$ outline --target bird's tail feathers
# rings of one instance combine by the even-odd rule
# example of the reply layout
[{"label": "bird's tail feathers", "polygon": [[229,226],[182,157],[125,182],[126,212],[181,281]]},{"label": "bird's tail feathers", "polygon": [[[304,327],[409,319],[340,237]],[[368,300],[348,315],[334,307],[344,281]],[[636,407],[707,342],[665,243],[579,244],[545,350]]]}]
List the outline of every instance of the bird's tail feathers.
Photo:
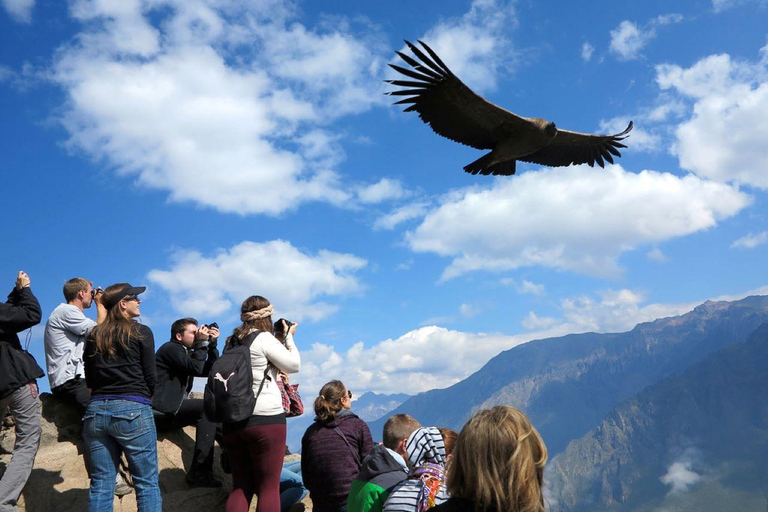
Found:
[{"label": "bird's tail feathers", "polygon": [[464,167],[465,172],[475,175],[479,174],[486,175],[514,175],[516,171],[516,160],[513,159],[499,162],[493,162],[492,153],[489,153],[469,164]]}]

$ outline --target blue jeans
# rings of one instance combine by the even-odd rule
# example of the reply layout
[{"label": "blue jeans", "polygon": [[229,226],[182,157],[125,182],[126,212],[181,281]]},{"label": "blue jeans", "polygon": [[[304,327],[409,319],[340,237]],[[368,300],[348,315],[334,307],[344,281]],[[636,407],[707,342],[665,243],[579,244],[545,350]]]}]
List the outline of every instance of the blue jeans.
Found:
[{"label": "blue jeans", "polygon": [[125,453],[136,490],[138,512],[162,512],[162,503],[158,481],[157,435],[152,411],[150,406],[127,400],[104,400],[90,403],[84,416],[83,431],[91,462],[91,486],[89,492],[89,505],[88,512],[111,512],[113,508],[115,482],[121,451]]},{"label": "blue jeans", "polygon": [[294,504],[302,500],[308,493],[307,489],[303,486],[303,481],[301,475],[301,461],[289,462],[284,464],[280,477],[280,492],[281,512],[286,512]]}]

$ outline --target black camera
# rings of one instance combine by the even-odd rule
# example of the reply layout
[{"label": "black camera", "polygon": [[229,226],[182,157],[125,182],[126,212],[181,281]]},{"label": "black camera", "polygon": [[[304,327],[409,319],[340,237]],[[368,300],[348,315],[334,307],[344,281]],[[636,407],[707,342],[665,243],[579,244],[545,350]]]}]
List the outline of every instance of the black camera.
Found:
[{"label": "black camera", "polygon": [[200,327],[202,328],[203,327],[210,329],[216,328],[217,329],[219,328],[218,324],[215,322],[213,322],[209,324],[204,324]]},{"label": "black camera", "polygon": [[278,320],[278,321],[274,323],[274,331],[277,335],[277,333],[287,333],[290,328],[294,323],[282,318]]}]

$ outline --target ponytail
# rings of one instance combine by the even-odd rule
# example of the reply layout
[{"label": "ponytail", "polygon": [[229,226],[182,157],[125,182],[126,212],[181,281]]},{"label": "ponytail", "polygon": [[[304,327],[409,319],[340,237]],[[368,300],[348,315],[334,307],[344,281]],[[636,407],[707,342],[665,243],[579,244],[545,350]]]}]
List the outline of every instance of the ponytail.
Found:
[{"label": "ponytail", "polygon": [[340,400],[345,396],[346,388],[342,382],[337,380],[332,380],[324,385],[321,389],[319,396],[315,399],[314,406],[314,410],[318,420],[323,423],[329,422],[335,419],[337,415],[343,408]]}]

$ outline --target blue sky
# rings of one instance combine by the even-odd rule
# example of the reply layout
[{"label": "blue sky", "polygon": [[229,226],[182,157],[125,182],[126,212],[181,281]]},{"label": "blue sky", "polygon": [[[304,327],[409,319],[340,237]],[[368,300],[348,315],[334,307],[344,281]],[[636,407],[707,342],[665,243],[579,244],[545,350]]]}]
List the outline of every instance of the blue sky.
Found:
[{"label": "blue sky", "polygon": [[[768,6],[762,1],[541,2],[488,0],[428,2],[274,2],[146,0],[45,2],[2,0],[0,17],[0,161],[6,219],[0,273],[10,290],[17,270],[27,270],[46,315],[60,302],[63,281],[81,275],[102,286],[124,281],[147,286],[141,317],[162,344],[174,319],[191,315],[229,331],[237,324],[238,306],[251,293],[269,297],[280,315],[301,322],[297,339],[304,362],[298,378],[309,397],[325,381],[339,377],[354,391],[414,393],[451,384],[471,374],[496,353],[527,340],[575,332],[628,330],[640,321],[682,313],[704,300],[768,292],[766,205],[768,182]],[[621,159],[604,169],[580,166],[555,169],[520,163],[516,177],[468,176],[461,168],[483,154],[437,136],[413,114],[404,114],[383,94],[403,39],[427,41],[460,78],[489,100],[521,115],[548,118],[567,130],[603,133],[621,131],[631,118],[636,124]],[[42,360],[42,327],[31,330],[30,350]]]}]

